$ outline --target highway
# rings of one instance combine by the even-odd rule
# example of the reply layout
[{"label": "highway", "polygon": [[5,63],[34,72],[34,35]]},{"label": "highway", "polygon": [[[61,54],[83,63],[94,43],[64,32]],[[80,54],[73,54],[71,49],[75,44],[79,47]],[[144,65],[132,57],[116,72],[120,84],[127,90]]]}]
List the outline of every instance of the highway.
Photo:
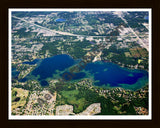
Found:
[{"label": "highway", "polygon": [[[11,17],[13,17],[20,20],[28,23],[36,26],[45,30],[55,33],[62,35],[74,36],[79,37],[91,37],[89,38],[98,37],[109,37],[107,36],[94,36],[80,35],[74,34],[67,32],[58,31],[47,28],[34,23],[32,23],[29,21],[25,20],[25,19],[14,16]],[[128,26],[130,30],[135,36],[136,38],[137,36],[137,40],[138,39],[140,44],[149,51],[149,48],[147,46],[142,40],[135,32],[128,24],[128,22],[120,15],[118,15]]]},{"label": "highway", "polygon": [[136,36],[139,41],[139,42],[143,47],[147,49],[148,52],[149,50],[148,46],[142,41],[142,40],[136,33],[129,25],[127,21],[120,15],[118,15],[128,26],[131,32]]},{"label": "highway", "polygon": [[82,37],[107,37],[105,36],[92,36],[80,35],[74,34],[67,32],[58,31],[47,28],[34,23],[32,23],[22,18],[17,17],[15,16],[11,16],[13,17],[20,20],[28,23],[36,26],[45,30],[55,33],[62,35],[74,36],[79,37],[77,36]]}]

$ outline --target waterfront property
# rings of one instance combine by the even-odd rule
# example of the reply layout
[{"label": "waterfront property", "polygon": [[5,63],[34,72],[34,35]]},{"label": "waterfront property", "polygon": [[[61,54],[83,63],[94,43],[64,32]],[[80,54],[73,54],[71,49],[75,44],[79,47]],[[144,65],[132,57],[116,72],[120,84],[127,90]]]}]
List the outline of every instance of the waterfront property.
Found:
[{"label": "waterfront property", "polygon": [[[74,73],[74,74],[71,79],[72,80],[78,80],[84,78],[90,78],[95,80],[93,81],[97,81],[94,83],[96,86],[113,87],[123,87],[129,89],[136,89],[140,88],[145,85],[148,81],[148,73],[147,71],[139,70],[133,70],[125,68],[123,68],[115,64],[109,62],[95,61],[97,62],[88,63],[85,68],[85,69],[81,71],[78,73]],[[64,73],[68,73],[68,69],[72,66],[78,63],[78,61],[73,59],[73,58],[68,55],[64,54],[60,55],[58,55],[48,58],[42,60],[42,61],[37,68],[36,68],[27,76],[25,80],[32,78],[33,76],[38,78],[42,86],[48,86],[48,83],[46,79],[51,78],[58,79],[56,78],[61,78]],[[66,80],[71,78],[69,78],[65,77]]]}]

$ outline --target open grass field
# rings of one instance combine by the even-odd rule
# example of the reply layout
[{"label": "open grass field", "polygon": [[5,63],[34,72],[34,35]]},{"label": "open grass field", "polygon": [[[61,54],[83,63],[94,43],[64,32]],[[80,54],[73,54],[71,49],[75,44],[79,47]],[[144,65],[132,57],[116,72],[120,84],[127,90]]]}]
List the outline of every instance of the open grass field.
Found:
[{"label": "open grass field", "polygon": [[133,48],[129,49],[132,56],[136,58],[139,58],[141,56],[137,50],[137,48]]},{"label": "open grass field", "polygon": [[126,52],[124,53],[126,57],[131,57],[131,56],[129,52]]},{"label": "open grass field", "polygon": [[143,48],[137,48],[138,51],[141,55],[141,57],[147,57],[148,55],[147,50]]},{"label": "open grass field", "polygon": [[12,107],[11,108],[12,110],[20,106],[24,106],[26,102],[27,97],[29,93],[29,92],[30,91],[19,88],[12,88]]},{"label": "open grass field", "polygon": [[148,55],[148,53],[146,49],[144,48],[136,47],[138,48],[133,48],[129,49],[132,56],[137,58],[142,57],[147,57]]},{"label": "open grass field", "polygon": [[62,96],[66,99],[68,104],[70,104],[74,106],[74,112],[79,113],[77,112],[82,112],[84,108],[83,108],[85,104],[87,101],[86,102],[85,98],[81,97],[83,98],[77,99],[76,95],[77,96],[79,92],[78,90],[72,90],[70,91],[63,91],[61,92]]}]

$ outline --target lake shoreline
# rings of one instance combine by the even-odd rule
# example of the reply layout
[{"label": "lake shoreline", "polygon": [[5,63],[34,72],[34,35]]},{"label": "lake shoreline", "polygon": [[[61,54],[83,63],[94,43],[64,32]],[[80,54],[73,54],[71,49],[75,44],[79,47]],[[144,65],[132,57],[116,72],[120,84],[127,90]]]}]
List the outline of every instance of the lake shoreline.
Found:
[{"label": "lake shoreline", "polygon": [[[88,70],[90,72],[88,75],[85,73],[86,74],[85,76],[81,74],[83,72],[81,71],[80,70],[80,74],[77,74],[77,79],[83,79],[87,77],[86,76],[92,77],[96,80],[100,80],[102,86],[107,79],[110,80],[108,81],[112,80],[111,83],[117,81],[121,81],[120,84],[130,84],[130,85],[134,84],[133,80],[136,83],[139,79],[139,77],[142,77],[144,72],[144,74],[146,74],[144,70],[134,69],[129,69],[126,67],[122,67],[112,62],[97,61],[95,62],[94,63],[92,62],[87,64],[86,66],[88,65],[92,65],[92,66],[96,65],[97,67],[92,67],[91,70],[94,69],[95,71],[96,72],[91,72]],[[53,74],[58,75],[55,71],[60,69],[60,72],[58,73],[62,73],[65,68],[65,70],[67,69],[74,65],[75,65],[76,60],[70,55],[66,54],[59,54],[61,55],[56,55],[48,58],[42,59],[39,60],[41,61],[40,63],[30,74],[34,75],[34,76],[36,79],[37,75],[41,76],[37,80],[41,82],[44,83],[46,82],[42,82],[48,78],[51,78],[56,79],[54,78],[53,78]],[[125,75],[125,77],[120,79],[119,77],[121,77],[120,72],[124,73]],[[41,72],[45,72],[46,69],[48,71],[44,74],[39,74],[37,73]],[[111,87],[121,87],[115,84],[115,86],[112,85]],[[110,79],[106,78],[109,77],[112,76],[116,78],[114,79],[111,77]],[[136,73],[141,74],[140,76],[136,76],[136,74]],[[118,73],[113,74],[112,71],[114,72],[114,70]],[[97,70],[100,73],[96,74]],[[130,82],[126,80],[125,79],[129,79],[130,81]],[[68,65],[66,68],[66,63],[68,63]],[[98,68],[97,69],[98,66],[101,70],[101,72]],[[110,67],[113,70],[111,71],[110,71]],[[124,82],[121,80],[122,79],[124,79]],[[79,75],[82,75],[81,78]],[[73,81],[76,80],[76,79],[73,79]],[[61,70],[61,66],[63,67]],[[109,70],[109,74],[107,73]],[[28,79],[31,77],[27,77]],[[58,69],[54,68],[57,67]],[[88,71],[85,69],[84,69],[84,70]],[[107,84],[104,85],[107,86]],[[47,62],[50,61],[52,62]],[[50,69],[47,68],[49,67]],[[35,61],[34,59],[33,61]],[[52,61],[53,59],[53,63]],[[104,67],[104,71],[103,69]],[[109,69],[107,69],[108,67]],[[134,73],[135,75],[133,75]],[[60,64],[57,64],[58,63]]]}]

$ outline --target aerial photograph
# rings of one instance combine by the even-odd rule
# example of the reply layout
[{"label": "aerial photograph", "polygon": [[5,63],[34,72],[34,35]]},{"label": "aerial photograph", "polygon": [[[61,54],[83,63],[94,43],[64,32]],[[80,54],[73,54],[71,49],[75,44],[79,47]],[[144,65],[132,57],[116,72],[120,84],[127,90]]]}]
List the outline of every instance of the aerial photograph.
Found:
[{"label": "aerial photograph", "polygon": [[132,116],[141,118],[150,116],[151,111],[149,99],[151,87],[150,82],[150,30],[150,11],[146,9],[142,10],[125,10],[81,9],[41,9],[37,10],[31,9],[9,9],[9,16],[10,20],[9,27],[9,61],[10,65],[9,72],[9,117],[13,119],[16,118],[28,118],[33,117],[41,119],[41,117],[46,117],[50,119],[62,118],[101,118],[106,119],[111,116],[113,118],[117,116],[122,117]]}]

